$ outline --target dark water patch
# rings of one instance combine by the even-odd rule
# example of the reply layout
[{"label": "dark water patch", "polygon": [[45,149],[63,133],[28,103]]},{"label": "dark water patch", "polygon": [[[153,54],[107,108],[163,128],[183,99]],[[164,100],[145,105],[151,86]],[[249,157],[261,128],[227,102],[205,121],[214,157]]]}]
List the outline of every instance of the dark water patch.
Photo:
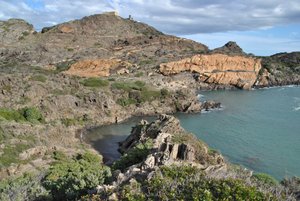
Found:
[{"label": "dark water patch", "polygon": [[121,156],[121,155],[118,151],[119,146],[119,142],[120,142],[126,139],[126,138],[131,132],[132,127],[136,125],[138,123],[143,119],[148,120],[146,121],[151,121],[155,119],[155,117],[133,117],[125,122],[118,124],[109,125],[97,127],[88,130],[87,134],[84,136],[84,140],[88,143],[96,150],[103,155],[105,164],[110,164]]}]

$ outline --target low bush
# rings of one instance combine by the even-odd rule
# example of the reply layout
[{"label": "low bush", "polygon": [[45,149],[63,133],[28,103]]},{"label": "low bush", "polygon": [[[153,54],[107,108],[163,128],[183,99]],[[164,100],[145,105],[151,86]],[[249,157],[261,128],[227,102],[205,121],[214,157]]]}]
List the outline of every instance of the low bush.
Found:
[{"label": "low bush", "polygon": [[0,200],[6,201],[13,200],[47,200],[48,194],[48,192],[41,186],[40,181],[40,176],[38,175],[30,174],[26,173],[23,175],[15,178],[5,179],[0,181]]},{"label": "low bush", "polygon": [[30,147],[28,144],[20,143],[19,144],[13,145],[6,144],[4,148],[1,150],[2,152],[0,159],[0,169],[5,167],[9,167],[10,165],[14,163],[14,164],[18,164],[22,162],[19,158],[19,154],[21,153]]},{"label": "low bush", "polygon": [[143,72],[139,72],[134,75],[136,77],[141,77],[145,74]]},{"label": "low bush", "polygon": [[32,81],[36,81],[45,83],[47,79],[45,76],[41,75],[35,75],[31,77],[30,80]]},{"label": "low bush", "polygon": [[38,109],[34,107],[27,107],[23,109],[22,109],[19,111],[24,118],[29,122],[34,123],[43,123],[44,121],[43,115],[42,114],[39,109]]},{"label": "low bush", "polygon": [[75,157],[71,159],[59,161],[50,167],[43,182],[43,184],[47,190],[49,190],[54,200],[76,200],[80,198],[80,196],[87,194],[89,190],[93,190],[97,186],[102,184],[111,176],[110,169],[102,164],[101,158],[97,155],[93,154],[89,152],[83,154],[79,154]]},{"label": "low bush", "polygon": [[0,108],[0,121],[1,119],[1,118],[8,121],[14,121],[19,122],[26,121],[25,117],[18,111],[13,109],[4,108]]},{"label": "low bush", "polygon": [[100,79],[101,78],[87,78],[80,82],[81,84],[87,87],[105,87],[109,85],[109,81]]},{"label": "low bush", "polygon": [[155,173],[151,180],[150,180],[145,183],[145,187],[147,187],[146,197],[151,200],[275,200],[271,194],[265,194],[256,189],[255,187],[247,186],[243,181],[235,179],[212,179],[205,177],[205,174],[198,169],[194,167],[188,166],[173,166],[169,167],[163,167]]},{"label": "low bush", "polygon": [[145,85],[145,83],[141,81],[136,81],[134,82],[116,82],[112,84],[112,88],[115,89],[123,90],[129,92],[132,90],[139,90],[141,91]]},{"label": "low bush", "polygon": [[123,107],[129,106],[129,105],[133,104],[137,104],[137,101],[135,99],[129,98],[121,98],[117,99],[116,103],[122,106]]},{"label": "low bush", "polygon": [[64,61],[66,62],[61,62],[57,64],[56,63],[56,68],[55,73],[58,73],[68,70],[70,67],[74,62],[75,61]]},{"label": "low bush", "polygon": [[42,113],[37,108],[33,107],[28,107],[18,110],[11,109],[5,108],[0,108],[0,121],[1,119],[1,118],[8,121],[24,122],[27,121],[33,123],[39,123],[37,122],[43,123],[44,121],[44,119]]},{"label": "low bush", "polygon": [[264,183],[262,184],[273,185],[271,186],[275,185],[277,185],[280,183],[277,180],[270,175],[263,173],[254,173],[252,177],[258,180],[258,181]]}]

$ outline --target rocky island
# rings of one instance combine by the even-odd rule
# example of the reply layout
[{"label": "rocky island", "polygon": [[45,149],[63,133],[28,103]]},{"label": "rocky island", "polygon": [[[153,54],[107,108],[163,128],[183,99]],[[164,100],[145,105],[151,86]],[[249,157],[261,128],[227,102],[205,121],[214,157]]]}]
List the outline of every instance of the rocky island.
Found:
[{"label": "rocky island", "polygon": [[[201,43],[165,34],[143,23],[121,17],[112,13],[104,13],[44,28],[39,32],[35,31],[32,25],[21,19],[11,19],[7,21],[0,21],[0,190],[0,200],[202,200],[294,200],[299,199],[299,179],[295,178],[279,183],[268,175],[254,173],[249,170],[227,163],[221,154],[213,150],[181,127],[179,121],[172,116],[162,114],[172,114],[177,112],[194,113],[221,107],[221,103],[211,101],[201,102],[197,97],[197,90],[238,89],[250,90],[256,88],[300,83],[300,52],[282,53],[267,57],[259,57],[246,53],[234,42],[229,42],[222,47],[212,50]],[[143,121],[134,128],[126,140],[120,144],[120,152],[124,155],[110,167],[102,163],[101,155],[79,139],[88,128],[99,125],[119,123],[132,116],[159,115],[158,119],[150,123]]]}]

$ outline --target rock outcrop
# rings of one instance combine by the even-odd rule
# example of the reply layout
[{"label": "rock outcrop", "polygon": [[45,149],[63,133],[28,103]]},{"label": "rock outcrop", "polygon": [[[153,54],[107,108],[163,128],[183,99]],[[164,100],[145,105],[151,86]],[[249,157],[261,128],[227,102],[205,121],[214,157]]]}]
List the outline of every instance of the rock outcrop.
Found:
[{"label": "rock outcrop", "polygon": [[238,55],[243,56],[248,55],[241,49],[243,48],[239,47],[237,43],[233,41],[229,41],[229,42],[224,45],[224,46],[217,48],[213,50],[212,49],[212,53],[217,53],[229,55]]},{"label": "rock outcrop", "polygon": [[99,191],[105,191],[105,189],[109,189],[112,191],[116,191],[117,187],[125,184],[129,182],[133,179],[139,178],[143,180],[150,180],[154,172],[162,166],[192,166],[198,168],[209,174],[212,172],[221,172],[225,173],[228,169],[227,165],[222,157],[219,153],[210,151],[206,145],[191,134],[186,132],[180,125],[179,120],[172,116],[166,115],[160,115],[156,121],[149,123],[147,121],[143,120],[133,128],[131,133],[126,140],[120,143],[120,152],[125,155],[139,145],[149,143],[150,140],[152,145],[153,146],[149,147],[148,153],[143,159],[121,171],[117,169],[114,173],[114,182],[110,185],[99,186]]},{"label": "rock outcrop", "polygon": [[87,60],[82,60],[75,63],[71,65],[69,69],[63,73],[70,75],[74,75],[82,77],[105,77],[109,76],[111,71],[119,68],[126,69],[126,68],[131,66],[131,64],[127,62],[121,62],[121,60],[111,59],[91,59]]},{"label": "rock outcrop", "polygon": [[186,71],[198,73],[200,74],[199,79],[203,82],[211,84],[227,85],[231,85],[239,88],[246,89],[250,89],[254,84],[257,78],[259,72],[261,68],[261,63],[260,59],[253,58],[240,56],[229,56],[221,54],[213,54],[211,55],[198,55],[178,61],[160,64],[160,72],[164,75],[170,75],[175,74]]},{"label": "rock outcrop", "polygon": [[3,45],[10,45],[10,44],[22,41],[29,35],[33,34],[34,33],[34,29],[32,25],[21,19],[10,19],[7,21],[0,21],[0,47]]},{"label": "rock outcrop", "polygon": [[257,87],[276,86],[285,85],[299,85],[300,83],[300,52],[294,52],[290,53],[280,53],[273,55],[269,57],[262,57],[262,64],[263,70],[260,74],[258,79],[255,85]]},{"label": "rock outcrop", "polygon": [[188,164],[196,166],[202,169],[206,169],[209,167],[213,166],[225,168],[226,165],[222,156],[216,153],[209,153],[207,146],[191,134],[186,132],[180,125],[179,120],[172,116],[166,115],[160,115],[156,121],[149,123],[146,121],[142,120],[140,124],[133,128],[131,133],[126,140],[120,143],[120,153],[126,153],[140,143],[146,143],[146,141],[151,140],[153,145],[149,154],[144,161],[140,161],[140,168],[145,169],[153,169],[155,166],[177,164]]}]

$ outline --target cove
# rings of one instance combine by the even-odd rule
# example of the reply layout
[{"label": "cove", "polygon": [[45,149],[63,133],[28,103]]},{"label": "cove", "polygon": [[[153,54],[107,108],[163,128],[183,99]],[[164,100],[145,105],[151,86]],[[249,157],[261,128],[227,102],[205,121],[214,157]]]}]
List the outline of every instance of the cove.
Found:
[{"label": "cove", "polygon": [[[199,98],[203,100],[214,100],[222,103],[222,109],[205,113],[197,114],[176,114],[185,129],[195,134],[200,139],[207,143],[210,147],[219,151],[232,163],[239,164],[255,171],[268,173],[278,179],[282,179],[283,177],[300,176],[300,87],[291,87],[287,86],[267,89],[260,89],[248,91],[239,90],[225,91],[216,91],[200,92]],[[118,147],[118,142],[124,140],[131,130],[131,127],[141,120],[142,118],[137,117],[118,125],[103,126],[92,129],[86,136],[86,141],[91,144],[94,148],[104,155],[108,162],[121,156],[117,151]],[[148,117],[148,121],[153,119]]]}]

